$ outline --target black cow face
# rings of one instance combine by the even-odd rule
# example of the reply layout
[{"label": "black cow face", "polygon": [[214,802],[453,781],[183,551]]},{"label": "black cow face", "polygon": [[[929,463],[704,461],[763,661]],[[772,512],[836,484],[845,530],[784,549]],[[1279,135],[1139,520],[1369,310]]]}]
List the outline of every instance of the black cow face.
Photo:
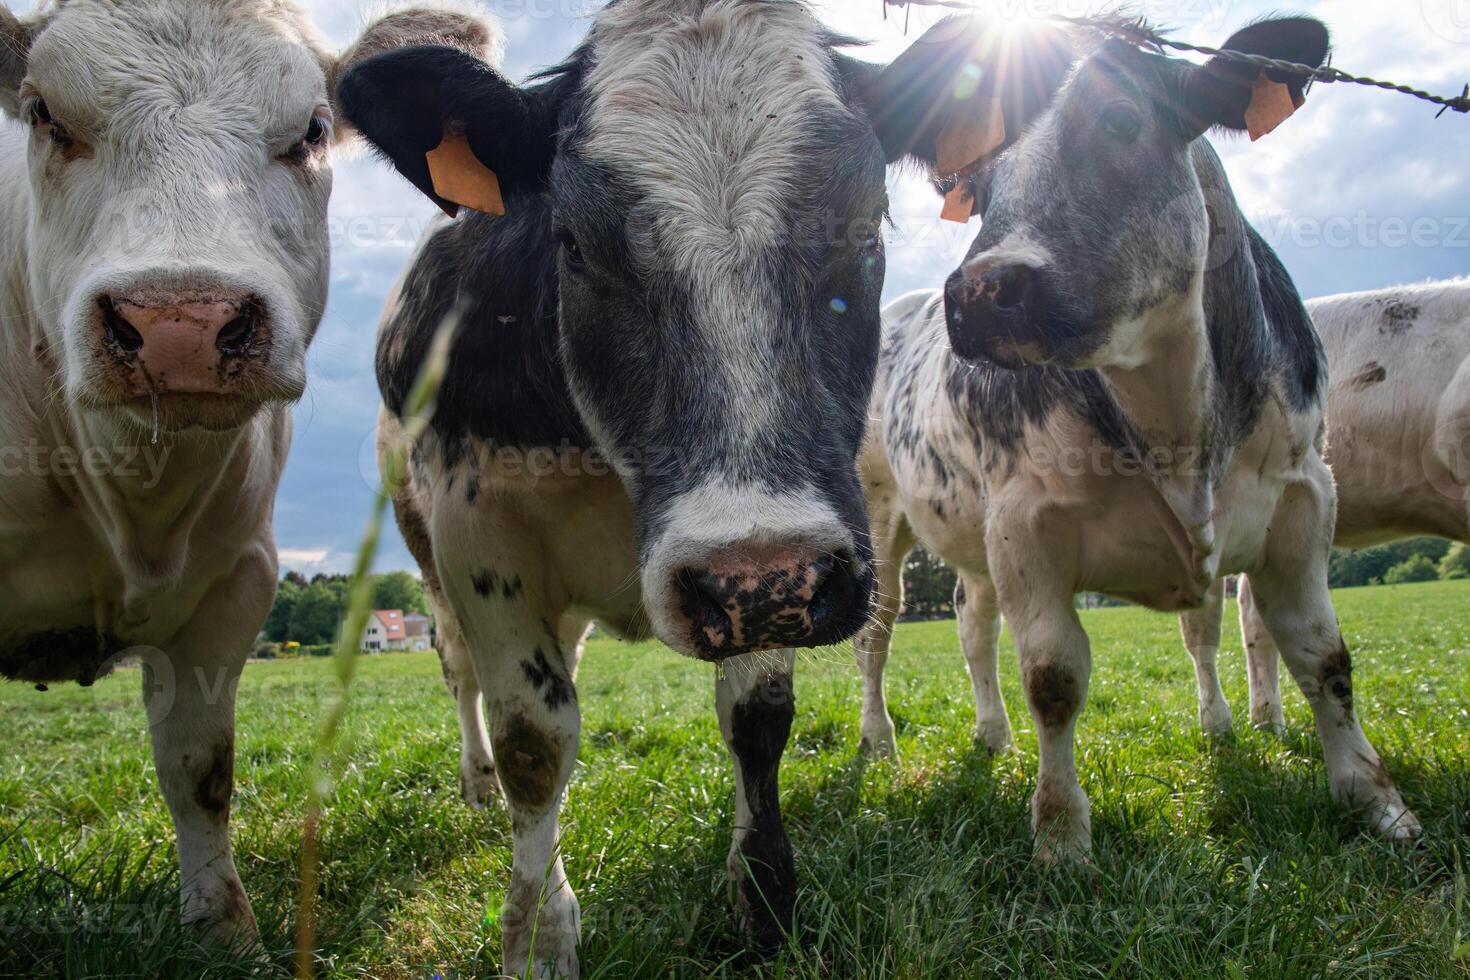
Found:
[{"label": "black cow face", "polygon": [[[986,173],[979,189],[986,222],[965,263],[947,282],[946,301],[951,346],[963,359],[985,359],[1009,367],[1050,362],[1070,369],[1130,364],[1144,354],[1149,342],[1149,313],[1190,299],[1209,266],[1245,244],[1235,203],[1211,150],[1196,139],[1212,126],[1243,132],[1254,98],[1260,98],[1259,69],[1218,58],[1201,68],[1146,53],[1111,41],[1082,63],[1043,118]],[[1234,35],[1226,48],[1314,66],[1326,61],[1329,34],[1319,21],[1295,18],[1258,23]],[[1265,77],[1284,84],[1266,92],[1300,103],[1306,83],[1304,77]]]},{"label": "black cow face", "polygon": [[[939,136],[956,118],[994,105],[974,84],[956,93],[956,78],[1000,79],[982,26],[966,19],[942,23],[887,69],[850,60],[802,4],[712,3],[698,13],[672,13],[667,3],[628,1],[604,9],[583,49],[535,88],[515,87],[481,62],[451,48],[427,48],[385,55],[351,72],[341,84],[348,116],[408,179],[452,213],[455,205],[437,193],[425,156],[448,134],[460,135],[499,182],[510,222],[519,209],[546,208],[555,251],[559,346],[571,393],[584,426],[612,460],[636,504],[645,600],[657,633],[675,648],[704,657],[834,642],[851,635],[867,617],[872,578],[866,517],[854,463],[864,430],[879,341],[886,165],[907,155],[934,165]],[[1068,59],[1053,57],[1054,72],[1031,75],[1049,97]]]}]

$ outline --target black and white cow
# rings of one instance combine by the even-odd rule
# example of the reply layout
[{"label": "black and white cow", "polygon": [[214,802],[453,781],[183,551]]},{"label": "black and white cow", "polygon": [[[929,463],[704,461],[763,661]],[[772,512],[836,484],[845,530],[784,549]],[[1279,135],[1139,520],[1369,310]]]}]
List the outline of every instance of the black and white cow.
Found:
[{"label": "black and white cow", "polygon": [[455,43],[488,55],[497,34],[481,20],[421,6],[380,18],[339,58],[294,4],[277,0],[62,0],[24,21],[0,11],[0,230],[0,677],[37,684],[93,681],[126,654],[141,658],[156,769],[177,833],[183,919],[213,940],[248,938],[257,926],[234,865],[228,829],[234,754],[234,704],[238,677],[274,597],[277,565],[272,530],[273,502],[290,440],[290,404],[305,389],[305,353],[322,315],[328,282],[328,205],[336,78],[354,61],[400,44]]},{"label": "black and white cow", "polygon": [[[1086,59],[1037,123],[979,177],[976,189],[985,224],[966,262],[941,292],[907,297],[889,309],[877,400],[881,419],[864,458],[882,593],[894,595],[900,557],[916,538],[962,571],[957,600],[977,701],[978,737],[998,748],[1009,738],[1003,705],[993,687],[998,610],[1005,612],[1019,648],[1026,696],[1038,731],[1041,764],[1032,812],[1040,854],[1086,853],[1091,845],[1089,803],[1078,781],[1072,740],[1091,671],[1091,647],[1073,606],[1076,593],[1096,590],[1161,610],[1198,610],[1223,573],[1250,572],[1261,616],[1316,714],[1334,794],[1390,839],[1410,839],[1421,834],[1354,712],[1350,657],[1333,612],[1326,577],[1337,496],[1323,455],[1327,367],[1319,340],[1285,268],[1240,213],[1219,160],[1202,135],[1213,127],[1243,131],[1258,87],[1284,101],[1300,98],[1304,80],[1290,78],[1286,90],[1254,85],[1258,72],[1218,59],[1200,68],[1108,41]],[[1328,31],[1314,19],[1279,19],[1253,25],[1230,39],[1229,48],[1316,66],[1328,56]],[[858,644],[865,671],[864,742],[880,752],[894,743],[881,685],[895,606],[886,604]]]},{"label": "black and white cow", "polygon": [[[1308,303],[1308,310],[1322,338],[1329,364],[1327,460],[1339,491],[1335,545],[1352,550],[1417,536],[1436,536],[1470,542],[1470,281],[1458,280],[1326,298]],[[1250,722],[1255,726],[1278,729],[1284,725],[1280,686],[1278,649],[1260,614],[1249,579],[1241,579],[1240,619],[1247,659]],[[1222,587],[1213,593],[1210,604],[1186,625],[1185,641],[1197,665],[1201,722],[1208,732],[1228,732],[1233,718],[1221,688],[1216,667],[1224,596]]]},{"label": "black and white cow", "polygon": [[770,942],[790,926],[795,886],[792,854],[780,814],[776,775],[794,713],[791,648],[841,641],[867,620],[871,586],[870,541],[856,465],[879,346],[886,165],[908,155],[934,164],[940,134],[956,118],[993,104],[984,92],[956,95],[956,81],[994,72],[999,52],[968,19],[940,24],[886,70],[851,60],[803,2],[792,0],[621,0],[598,13],[584,47],[524,88],[457,51],[431,48],[392,54],[362,65],[342,85],[347,114],[407,178],[444,206],[425,158],[448,133],[464,137],[479,162],[497,175],[506,216],[465,215],[430,234],[390,302],[380,335],[378,369],[386,410],[380,436],[392,445],[407,391],[441,322],[463,320],[430,434],[414,447],[410,482],[394,496],[399,524],[422,567],[443,629],[445,673],[462,709],[468,793],[487,792],[497,775],[514,823],[514,864],[503,923],[505,969],[576,973],[580,911],[558,854],[558,812],[576,758],[580,723],[574,680],[579,640],[592,619],[623,636],[655,635],[686,656],[725,663],[715,682],[719,722],[736,767],[737,807],[729,870],[757,939]]}]

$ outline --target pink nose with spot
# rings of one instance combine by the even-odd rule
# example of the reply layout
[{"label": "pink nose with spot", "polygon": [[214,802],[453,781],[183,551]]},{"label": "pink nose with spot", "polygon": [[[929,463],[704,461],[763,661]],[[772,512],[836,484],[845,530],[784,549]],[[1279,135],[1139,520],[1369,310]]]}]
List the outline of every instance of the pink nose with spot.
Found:
[{"label": "pink nose with spot", "polygon": [[99,300],[106,343],[134,360],[159,391],[178,393],[221,393],[230,374],[230,364],[250,353],[264,324],[265,308],[260,298],[247,292],[221,289],[204,292],[146,291],[103,295]]},{"label": "pink nose with spot", "polygon": [[685,567],[675,576],[683,616],[697,652],[712,660],[759,650],[814,646],[838,641],[862,623],[867,607],[867,587],[850,553],[844,551],[830,552],[802,546],[747,545],[725,549],[706,564]]}]

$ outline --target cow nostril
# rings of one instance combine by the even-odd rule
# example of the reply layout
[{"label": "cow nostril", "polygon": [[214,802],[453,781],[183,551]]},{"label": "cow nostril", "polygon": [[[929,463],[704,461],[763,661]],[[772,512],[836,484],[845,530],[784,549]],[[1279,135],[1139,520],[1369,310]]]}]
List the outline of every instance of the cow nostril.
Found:
[{"label": "cow nostril", "polygon": [[1032,282],[1031,271],[1024,267],[1015,267],[1002,273],[993,301],[996,308],[1004,310],[1014,310],[1025,306],[1030,298]]},{"label": "cow nostril", "polygon": [[813,631],[820,634],[836,620],[844,619],[855,603],[859,602],[859,582],[851,554],[844,550],[818,560],[814,567],[818,577],[813,596],[808,608]]},{"label": "cow nostril", "polygon": [[215,341],[216,348],[223,354],[232,355],[242,353],[255,337],[262,319],[262,308],[258,299],[250,298],[243,302],[239,313],[222,327]]},{"label": "cow nostril", "polygon": [[101,297],[99,303],[103,318],[104,334],[107,341],[115,345],[125,353],[134,354],[141,350],[144,344],[143,336],[121,315],[110,297]]},{"label": "cow nostril", "polygon": [[716,579],[708,572],[686,567],[676,574],[676,586],[680,595],[684,614],[694,626],[696,633],[732,640],[732,624]]}]

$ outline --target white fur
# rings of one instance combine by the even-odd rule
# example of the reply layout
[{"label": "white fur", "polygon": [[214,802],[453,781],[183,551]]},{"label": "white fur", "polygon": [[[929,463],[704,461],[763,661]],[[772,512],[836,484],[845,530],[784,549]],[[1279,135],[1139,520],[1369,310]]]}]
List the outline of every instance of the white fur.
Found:
[{"label": "white fur", "polygon": [[[303,135],[313,114],[331,104],[330,82],[339,65],[301,11],[288,0],[67,0],[46,6],[23,26],[29,52],[8,45],[0,76],[44,98],[51,113],[86,148],[73,159],[11,118],[0,119],[0,444],[34,451],[19,465],[12,453],[0,458],[0,590],[6,597],[0,628],[0,654],[40,635],[94,630],[135,652],[147,666],[145,691],[159,780],[178,833],[183,917],[215,939],[254,934],[255,921],[232,862],[227,816],[200,803],[206,779],[225,775],[233,737],[235,684],[274,594],[277,566],[270,516],[290,440],[289,402],[305,384],[304,354],[325,306],[328,258],[326,211],[332,175],[324,152],[298,167],[276,159]],[[158,275],[182,273],[232,283],[266,298],[274,319],[264,401],[242,405],[235,423],[204,433],[184,413],[153,436],[147,412],[113,403],[96,385],[107,366],[96,358],[91,312],[101,289],[148,287]],[[409,38],[412,16],[398,15],[395,38]],[[13,23],[0,17],[0,41],[14,41]],[[2,103],[13,115],[20,101],[12,91]],[[469,35],[494,35],[479,21]]]}]

